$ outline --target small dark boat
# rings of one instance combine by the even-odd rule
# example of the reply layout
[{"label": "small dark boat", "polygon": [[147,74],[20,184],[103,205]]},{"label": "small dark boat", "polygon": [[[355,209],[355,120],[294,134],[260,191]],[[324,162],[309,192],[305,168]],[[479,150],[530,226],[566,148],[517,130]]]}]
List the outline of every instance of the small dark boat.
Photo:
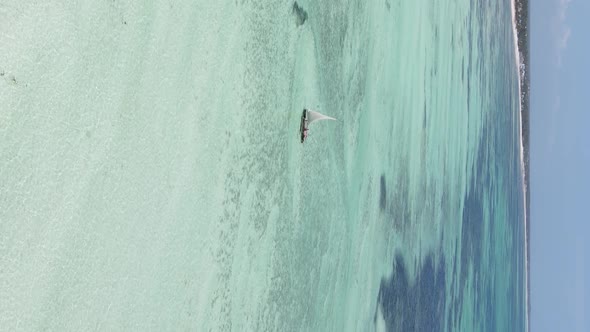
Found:
[{"label": "small dark boat", "polygon": [[301,117],[300,130],[301,143],[303,143],[304,142],[306,137],[305,132],[308,128],[307,127],[308,123],[307,122],[307,109],[304,109]]},{"label": "small dark boat", "polygon": [[306,139],[308,130],[309,130],[308,126],[312,123],[316,121],[323,120],[336,120],[336,119],[322,114],[318,112],[313,111],[306,109],[304,109],[301,117],[300,130],[301,143],[304,143],[305,139]]}]

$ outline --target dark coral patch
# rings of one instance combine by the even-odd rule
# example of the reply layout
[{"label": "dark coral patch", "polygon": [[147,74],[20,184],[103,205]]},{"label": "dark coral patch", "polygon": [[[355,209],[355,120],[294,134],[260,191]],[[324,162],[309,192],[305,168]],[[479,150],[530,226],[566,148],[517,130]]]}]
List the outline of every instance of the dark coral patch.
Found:
[{"label": "dark coral patch", "polygon": [[297,26],[300,26],[304,24],[308,18],[308,15],[306,11],[295,1],[293,5],[293,12],[296,16],[297,20],[296,22]]},{"label": "dark coral patch", "polygon": [[436,262],[433,254],[428,254],[424,259],[414,282],[410,281],[408,269],[402,255],[397,254],[393,262],[393,273],[391,277],[381,281],[378,299],[378,304],[381,308],[386,325],[387,331],[442,331],[444,326],[445,300],[445,261],[442,257]]}]

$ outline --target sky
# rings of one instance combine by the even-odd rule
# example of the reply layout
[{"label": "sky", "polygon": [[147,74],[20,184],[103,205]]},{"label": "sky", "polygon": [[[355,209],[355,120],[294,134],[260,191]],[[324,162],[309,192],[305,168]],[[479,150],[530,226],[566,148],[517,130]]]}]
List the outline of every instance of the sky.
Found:
[{"label": "sky", "polygon": [[530,136],[531,246],[530,278],[531,282],[531,331],[590,331],[590,307],[585,303],[589,296],[590,275],[585,268],[589,264],[590,246],[586,241],[590,233],[590,107],[590,0],[530,0],[530,77],[531,81],[530,108]]}]

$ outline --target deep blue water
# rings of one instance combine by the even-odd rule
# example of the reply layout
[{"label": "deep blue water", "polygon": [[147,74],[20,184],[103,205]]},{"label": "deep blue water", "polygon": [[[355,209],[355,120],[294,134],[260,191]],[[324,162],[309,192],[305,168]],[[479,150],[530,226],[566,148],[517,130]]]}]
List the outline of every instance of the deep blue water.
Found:
[{"label": "deep blue water", "polygon": [[[467,53],[451,55],[461,57],[461,67],[451,69],[459,72],[465,88],[459,91],[447,88],[443,91],[453,98],[466,98],[462,115],[470,125],[478,126],[478,135],[468,138],[473,146],[473,159],[464,159],[465,190],[451,179],[440,179],[444,188],[443,198],[439,199],[430,193],[428,186],[424,187],[421,195],[427,202],[438,203],[436,210],[443,220],[440,229],[440,243],[428,251],[417,254],[398,251],[394,256],[391,275],[382,280],[378,300],[388,331],[517,331],[525,329],[524,250],[524,217],[521,173],[518,111],[519,99],[509,1],[485,4],[473,3],[469,13],[471,23],[465,31],[460,31],[456,34],[467,39]],[[408,224],[428,222],[420,212],[403,206],[403,200],[409,196],[402,190],[391,196],[386,183],[387,173],[380,178],[380,207],[392,215],[392,226],[399,232],[418,232],[416,227],[400,228],[395,225],[401,221]],[[417,260],[414,271],[408,261]],[[428,75],[435,76],[437,71],[430,71]],[[445,85],[438,85],[437,89],[445,89]],[[482,120],[470,121],[471,116]],[[399,175],[399,169],[391,173]],[[443,243],[451,243],[446,249]]]}]

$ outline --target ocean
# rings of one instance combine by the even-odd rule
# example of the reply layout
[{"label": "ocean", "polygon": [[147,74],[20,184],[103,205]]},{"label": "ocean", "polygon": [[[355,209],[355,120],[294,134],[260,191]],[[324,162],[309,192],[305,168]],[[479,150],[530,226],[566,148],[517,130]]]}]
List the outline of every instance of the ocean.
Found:
[{"label": "ocean", "polygon": [[[528,329],[527,184],[522,126],[522,72],[512,1],[260,1],[81,1],[73,3],[7,0],[0,7],[0,211],[0,330],[118,331],[125,330],[270,331],[520,331]],[[304,145],[299,138],[300,115],[305,107],[339,119],[313,123]]]}]

